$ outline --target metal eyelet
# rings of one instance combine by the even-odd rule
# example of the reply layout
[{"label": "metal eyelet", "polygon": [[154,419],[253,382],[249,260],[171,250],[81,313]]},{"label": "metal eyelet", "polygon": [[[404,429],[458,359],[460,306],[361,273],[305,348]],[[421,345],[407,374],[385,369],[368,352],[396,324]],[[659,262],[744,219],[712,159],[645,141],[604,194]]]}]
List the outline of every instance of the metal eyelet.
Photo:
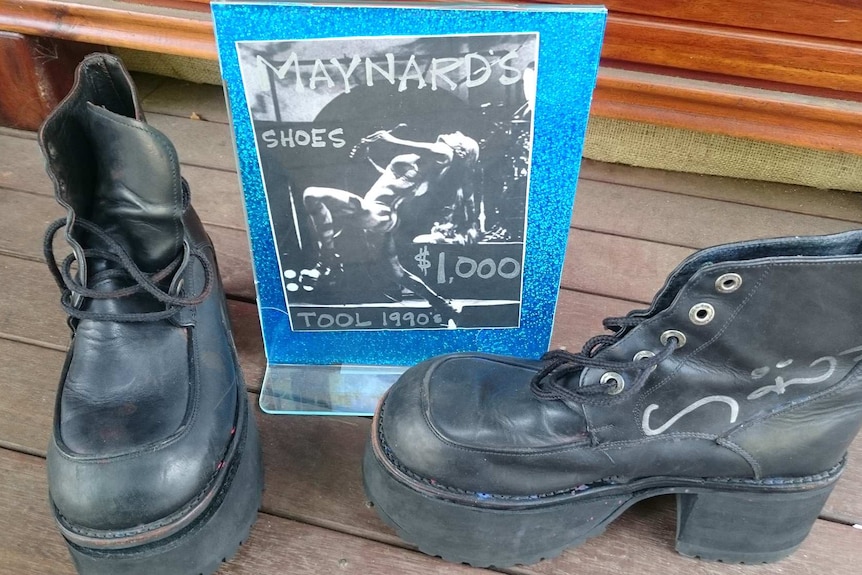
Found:
[{"label": "metal eyelet", "polygon": [[689,314],[690,321],[696,325],[705,325],[711,322],[715,316],[715,309],[710,303],[698,303],[691,307]]},{"label": "metal eyelet", "polygon": [[666,330],[661,334],[660,339],[662,345],[667,345],[669,339],[673,338],[677,340],[677,349],[682,348],[686,343],[686,336],[681,332],[677,330]]},{"label": "metal eyelet", "polygon": [[621,374],[614,372],[605,372],[600,379],[600,383],[604,385],[612,384],[612,387],[607,391],[608,395],[616,395],[622,392],[625,388],[625,380]]},{"label": "metal eyelet", "polygon": [[633,358],[633,361],[637,361],[648,358],[653,357],[656,355],[654,352],[647,350],[643,350],[636,353]]},{"label": "metal eyelet", "polygon": [[718,277],[715,282],[715,287],[718,292],[723,293],[732,293],[741,287],[742,283],[742,279],[740,275],[736,273],[727,273]]},{"label": "metal eyelet", "polygon": [[[647,359],[655,356],[656,354],[654,352],[647,350],[643,350],[636,353],[633,357],[633,361],[637,362],[643,359]],[[655,365],[650,368],[649,373],[651,373],[656,370],[658,366]]]}]

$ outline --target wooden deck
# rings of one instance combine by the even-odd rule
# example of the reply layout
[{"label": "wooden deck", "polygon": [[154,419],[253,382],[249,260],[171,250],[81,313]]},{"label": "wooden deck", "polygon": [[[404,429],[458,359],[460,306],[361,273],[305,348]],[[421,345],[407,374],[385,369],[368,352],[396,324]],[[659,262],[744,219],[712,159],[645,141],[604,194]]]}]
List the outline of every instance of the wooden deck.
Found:
[{"label": "wooden deck", "polygon": [[[586,338],[601,331],[601,319],[646,304],[672,268],[691,251],[717,243],[757,237],[832,232],[862,226],[862,195],[699,176],[675,174],[586,162],[579,185],[553,343],[577,349]],[[64,214],[56,203],[33,133],[0,130],[0,349],[0,575],[71,574],[75,573],[48,511],[44,458],[50,434],[54,396],[68,337],[55,286],[41,259],[41,237],[48,222]],[[293,574],[459,574],[481,571],[418,554],[398,539],[364,503],[359,463],[370,421],[365,418],[268,416],[258,412],[266,466],[266,490],[258,521],[247,544],[219,573],[258,575]],[[265,363],[254,298],[254,289],[229,129],[220,88],[193,86],[146,76],[138,81],[149,121],[174,140],[193,192],[194,203],[216,244],[250,399],[255,405]],[[802,548],[788,560],[767,566],[736,566],[685,559],[673,551],[675,523],[673,499],[660,498],[640,504],[625,514],[602,536],[549,562],[504,570],[516,574],[684,574],[689,575],[832,574],[859,573],[862,556],[862,436],[854,443],[848,469]]]}]

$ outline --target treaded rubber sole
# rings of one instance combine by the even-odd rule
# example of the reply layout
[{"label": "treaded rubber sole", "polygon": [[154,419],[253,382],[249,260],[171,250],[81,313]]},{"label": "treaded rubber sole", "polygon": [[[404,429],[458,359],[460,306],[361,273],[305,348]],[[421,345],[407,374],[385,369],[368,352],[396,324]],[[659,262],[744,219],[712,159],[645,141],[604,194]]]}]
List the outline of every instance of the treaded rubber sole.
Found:
[{"label": "treaded rubber sole", "polygon": [[209,509],[187,527],[165,540],[125,549],[97,550],[66,542],[78,573],[84,575],[211,575],[226,561],[233,556],[248,536],[256,518],[262,495],[263,473],[259,434],[249,405],[247,430],[236,472],[231,481]]},{"label": "treaded rubber sole", "polygon": [[564,498],[558,501],[544,501],[509,509],[488,507],[478,496],[474,502],[454,501],[441,491],[436,497],[427,486],[412,485],[409,478],[397,477],[390,467],[379,460],[373,445],[368,444],[363,460],[363,477],[366,495],[384,521],[395,529],[402,539],[417,546],[420,551],[450,561],[474,566],[503,568],[520,564],[530,564],[553,557],[602,533],[609,524],[637,501],[660,495],[677,494],[677,549],[682,555],[731,563],[766,563],[776,561],[790,555],[805,539],[837,480],[841,469],[804,481],[793,482],[798,487],[757,489],[734,482],[723,490],[706,481],[704,487],[654,484],[642,489],[625,486],[599,494]]}]

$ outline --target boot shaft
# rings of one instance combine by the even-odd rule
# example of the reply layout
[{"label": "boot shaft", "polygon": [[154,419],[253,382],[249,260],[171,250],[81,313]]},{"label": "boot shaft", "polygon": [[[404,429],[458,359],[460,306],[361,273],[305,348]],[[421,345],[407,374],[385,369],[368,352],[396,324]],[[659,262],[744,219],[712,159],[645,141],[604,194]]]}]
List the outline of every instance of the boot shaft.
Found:
[{"label": "boot shaft", "polygon": [[152,273],[166,266],[182,249],[182,216],[187,203],[174,147],[163,134],[147,125],[131,79],[119,59],[106,54],[89,56],[78,68],[74,85],[70,93],[45,121],[38,136],[47,161],[47,171],[54,182],[57,201],[69,211],[67,237],[75,251],[84,279],[87,273],[83,249],[100,247],[97,241],[74,224],[76,218],[87,219],[104,230],[124,247],[142,271]]}]

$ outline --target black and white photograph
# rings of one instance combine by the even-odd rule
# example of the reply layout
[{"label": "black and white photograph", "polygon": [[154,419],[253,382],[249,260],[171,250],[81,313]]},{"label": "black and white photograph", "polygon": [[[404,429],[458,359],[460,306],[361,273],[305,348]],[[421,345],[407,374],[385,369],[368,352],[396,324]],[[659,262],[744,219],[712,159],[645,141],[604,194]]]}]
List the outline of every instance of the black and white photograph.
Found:
[{"label": "black and white photograph", "polygon": [[354,38],[236,43],[292,329],[306,331],[502,328],[519,327],[539,37],[536,33],[513,34]]}]

